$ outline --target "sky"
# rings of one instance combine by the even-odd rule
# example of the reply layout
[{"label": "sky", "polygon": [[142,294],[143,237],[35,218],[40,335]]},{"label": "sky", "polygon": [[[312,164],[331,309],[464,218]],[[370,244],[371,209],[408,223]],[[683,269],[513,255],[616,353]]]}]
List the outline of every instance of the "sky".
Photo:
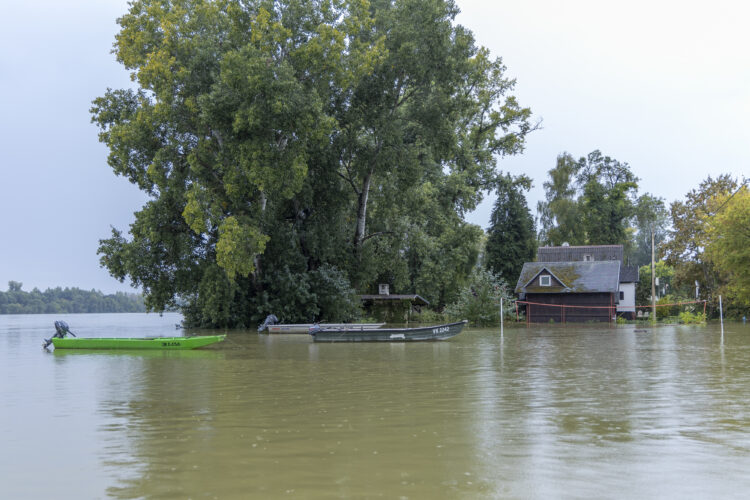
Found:
[{"label": "sky", "polygon": [[[750,31],[746,27],[750,5],[742,1],[651,1],[607,2],[592,0],[456,0],[461,12],[456,21],[472,30],[478,43],[505,62],[508,76],[517,80],[513,93],[542,123],[542,128],[529,135],[524,154],[499,160],[498,168],[515,175],[523,173],[535,180],[527,198],[533,214],[544,193],[542,185],[560,153],[567,152],[577,158],[597,149],[629,166],[640,179],[640,193],[649,192],[671,202],[681,199],[709,175],[750,176]],[[62,286],[101,290],[106,293],[134,290],[126,283],[120,283],[99,266],[98,241],[109,236],[111,226],[125,230],[147,198],[125,179],[115,176],[106,162],[107,149],[98,142],[97,129],[90,121],[90,102],[110,88],[131,86],[127,71],[117,63],[111,50],[117,28],[116,19],[127,11],[126,0],[37,0],[33,2],[0,2],[0,291],[11,280],[24,282],[24,290]],[[494,200],[491,194],[467,220],[486,228]]]}]

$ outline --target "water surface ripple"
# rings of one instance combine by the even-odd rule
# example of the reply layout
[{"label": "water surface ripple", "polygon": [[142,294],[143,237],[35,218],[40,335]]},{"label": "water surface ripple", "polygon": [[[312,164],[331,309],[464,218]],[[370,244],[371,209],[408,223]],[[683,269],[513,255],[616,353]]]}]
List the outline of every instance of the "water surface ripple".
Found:
[{"label": "water surface ripple", "polygon": [[458,499],[495,498],[746,498],[750,481],[750,326],[729,323],[722,340],[718,327],[667,326],[636,332],[633,327],[507,327],[502,338],[497,330],[470,329],[448,342],[403,344],[313,344],[306,335],[260,335],[251,331],[230,332],[226,342],[208,350],[180,352],[44,352],[40,342],[52,333],[54,319],[65,319],[80,336],[133,336],[176,335],[179,315],[112,314],[108,315],[0,316],[0,427],[0,477],[4,498],[304,498],[308,499],[351,498]]}]

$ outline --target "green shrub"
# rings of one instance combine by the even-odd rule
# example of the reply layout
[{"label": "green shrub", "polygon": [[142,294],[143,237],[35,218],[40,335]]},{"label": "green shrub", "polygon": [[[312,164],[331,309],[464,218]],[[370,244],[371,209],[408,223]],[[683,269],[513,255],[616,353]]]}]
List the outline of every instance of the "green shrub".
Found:
[{"label": "green shrub", "polygon": [[360,299],[350,283],[344,272],[333,266],[326,264],[316,270],[309,273],[310,288],[314,293],[317,299],[317,305],[319,312],[316,319],[320,320],[349,322],[357,320],[362,315]]},{"label": "green shrub", "polygon": [[[673,306],[665,306],[656,308],[656,313],[657,319],[665,319],[669,317],[676,317],[679,313],[679,306],[675,305]],[[667,295],[662,297],[657,301],[657,305],[678,303],[681,299],[671,295]]]},{"label": "green shrub", "polygon": [[442,313],[426,308],[422,308],[421,312],[415,317],[416,321],[423,323],[443,323],[447,321],[446,315]]},{"label": "green shrub", "polygon": [[475,326],[486,326],[500,324],[500,301],[501,297],[505,299],[507,306],[506,314],[510,314],[511,297],[506,283],[497,275],[487,270],[475,269],[469,277],[469,284],[460,291],[458,299],[452,304],[448,305],[445,309],[445,316],[452,320],[460,320],[465,319]]},{"label": "green shrub", "polygon": [[678,322],[681,324],[706,324],[706,318],[705,314],[701,312],[696,312],[684,311],[679,313],[678,318]]}]

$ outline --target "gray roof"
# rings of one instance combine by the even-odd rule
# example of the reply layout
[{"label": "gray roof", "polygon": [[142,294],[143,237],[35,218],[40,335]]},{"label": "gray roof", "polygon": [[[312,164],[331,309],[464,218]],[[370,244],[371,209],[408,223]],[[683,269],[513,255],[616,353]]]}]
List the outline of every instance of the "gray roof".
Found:
[{"label": "gray roof", "polygon": [[623,260],[623,245],[592,245],[590,246],[563,246],[539,247],[537,251],[537,262],[563,262],[584,261],[584,255],[591,255],[594,261],[598,261]]},{"label": "gray roof", "polygon": [[622,266],[620,270],[620,277],[619,279],[621,283],[635,283],[639,282],[639,270],[637,266]]},{"label": "gray roof", "polygon": [[[540,262],[524,263],[515,291],[517,293],[613,293],[619,290],[620,260],[612,261],[574,262]],[[553,275],[563,286],[555,286],[545,287],[530,285],[531,281],[544,270]]]}]

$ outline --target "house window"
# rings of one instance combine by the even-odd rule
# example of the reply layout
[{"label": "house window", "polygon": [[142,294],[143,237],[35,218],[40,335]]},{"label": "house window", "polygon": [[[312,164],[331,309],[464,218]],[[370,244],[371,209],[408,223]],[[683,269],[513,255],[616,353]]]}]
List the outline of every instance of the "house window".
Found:
[{"label": "house window", "polygon": [[620,291],[619,294],[619,298],[620,300],[624,300],[624,291]]},{"label": "house window", "polygon": [[541,275],[540,278],[540,286],[551,286],[551,276],[549,275]]},{"label": "house window", "polygon": [[592,255],[590,254],[584,254],[583,259],[584,261],[589,262],[594,260]]}]

